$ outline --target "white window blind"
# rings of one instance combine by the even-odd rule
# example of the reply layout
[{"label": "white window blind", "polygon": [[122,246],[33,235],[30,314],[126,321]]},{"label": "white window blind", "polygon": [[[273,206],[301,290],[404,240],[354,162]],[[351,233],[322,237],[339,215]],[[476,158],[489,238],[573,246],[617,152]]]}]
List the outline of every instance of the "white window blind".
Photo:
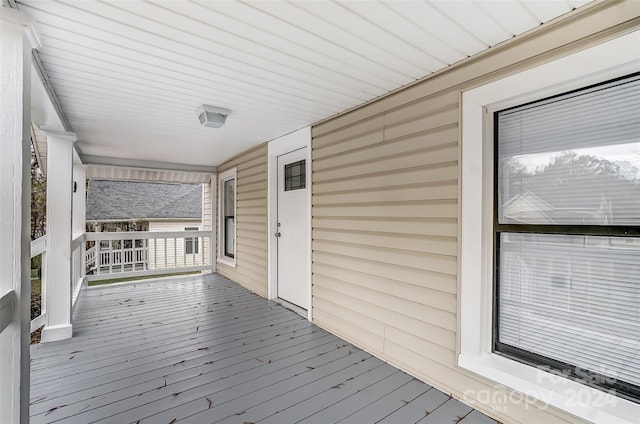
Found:
[{"label": "white window blind", "polygon": [[621,238],[581,236],[517,234],[502,233],[500,244],[500,291],[499,338],[503,343],[584,369],[640,386],[640,238]]},{"label": "white window blind", "polygon": [[640,75],[626,80],[618,81],[516,108],[500,113],[497,122],[499,137],[498,173],[499,187],[499,223],[535,224],[640,225]]},{"label": "white window blind", "polygon": [[[595,385],[619,391],[640,401],[640,75],[629,77],[497,113],[496,205],[498,209],[494,228],[496,233],[497,329],[495,350],[540,365],[550,365],[579,378],[586,374],[601,376]],[[584,382],[595,383],[588,377]]]}]

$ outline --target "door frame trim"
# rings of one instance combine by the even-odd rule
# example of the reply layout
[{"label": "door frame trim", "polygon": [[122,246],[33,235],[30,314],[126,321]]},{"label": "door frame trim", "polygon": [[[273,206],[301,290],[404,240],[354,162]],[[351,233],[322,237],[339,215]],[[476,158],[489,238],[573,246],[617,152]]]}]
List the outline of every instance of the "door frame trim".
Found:
[{"label": "door frame trim", "polygon": [[268,299],[273,300],[277,299],[277,240],[275,236],[277,225],[278,188],[277,183],[278,157],[296,150],[307,147],[306,164],[307,186],[308,187],[307,198],[308,209],[307,230],[309,243],[308,250],[307,264],[308,274],[306,280],[309,290],[309,295],[307,315],[307,320],[312,321],[312,250],[311,193],[312,189],[311,164],[311,127],[306,127],[268,142],[268,185],[267,189],[268,203],[268,262]]}]

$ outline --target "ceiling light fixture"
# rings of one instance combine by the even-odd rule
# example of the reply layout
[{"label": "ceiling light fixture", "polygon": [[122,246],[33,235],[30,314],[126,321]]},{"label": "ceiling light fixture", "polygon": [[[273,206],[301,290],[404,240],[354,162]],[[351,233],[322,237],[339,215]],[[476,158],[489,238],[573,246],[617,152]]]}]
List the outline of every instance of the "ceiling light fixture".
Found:
[{"label": "ceiling light fixture", "polygon": [[231,111],[228,109],[207,105],[203,104],[197,109],[196,113],[201,124],[206,127],[218,128],[224,125],[227,117]]}]

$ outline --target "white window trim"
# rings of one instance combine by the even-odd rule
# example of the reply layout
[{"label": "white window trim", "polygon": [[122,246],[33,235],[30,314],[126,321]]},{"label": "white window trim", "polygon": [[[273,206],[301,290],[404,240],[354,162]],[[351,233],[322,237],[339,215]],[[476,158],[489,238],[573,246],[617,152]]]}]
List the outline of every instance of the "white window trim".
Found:
[{"label": "white window trim", "polygon": [[[187,255],[196,255],[200,254],[200,242],[199,237],[185,237],[184,242],[184,253]],[[198,248],[196,252],[192,253],[187,253],[186,250],[187,243],[188,239],[190,239],[197,243]],[[192,226],[188,227],[184,227],[184,231],[186,232],[191,231],[201,231],[201,227],[199,226]]]},{"label": "white window trim", "polygon": [[493,141],[490,112],[550,96],[636,72],[640,69],[640,31],[635,31],[604,43],[505,78],[462,93],[461,191],[460,266],[459,278],[460,296],[460,348],[458,366],[588,421],[626,423],[636,422],[640,412],[640,405],[573,381],[492,353],[491,345],[493,302],[492,264],[493,186],[491,180],[493,176],[492,150]]},{"label": "white window trim", "polygon": [[[223,172],[218,175],[218,229],[219,229],[217,262],[235,268],[237,264],[237,225],[238,221],[237,216],[237,167],[233,168]],[[232,179],[234,180],[234,214],[235,218],[234,233],[234,259],[224,255],[224,241],[223,232],[226,231],[224,224],[223,206],[224,198],[224,191],[223,186],[225,182]]]}]

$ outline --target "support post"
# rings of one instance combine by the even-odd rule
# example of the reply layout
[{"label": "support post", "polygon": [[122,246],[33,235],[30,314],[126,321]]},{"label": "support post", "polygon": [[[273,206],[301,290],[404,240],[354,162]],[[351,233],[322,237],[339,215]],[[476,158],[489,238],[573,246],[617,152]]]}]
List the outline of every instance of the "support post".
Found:
[{"label": "support post", "polygon": [[201,257],[204,265],[206,260],[211,265],[211,269],[202,271],[202,273],[211,273],[216,272],[216,264],[215,260],[216,256],[216,206],[216,176],[212,175],[207,183],[202,183],[202,189],[203,193],[202,197],[203,201],[202,214],[202,230],[210,232],[210,236],[202,238]]},{"label": "support post", "polygon": [[73,212],[72,219],[72,238],[74,239],[86,232],[86,172],[87,166],[83,164],[73,164],[73,186],[74,190],[72,199],[72,208]]},{"label": "support post", "polygon": [[[86,172],[87,166],[80,163],[73,163],[73,170],[72,217],[72,241],[86,233]],[[76,256],[72,261],[72,266],[76,267],[71,271],[74,276],[72,297],[72,314],[83,286],[86,280],[86,241],[83,241],[79,249],[71,253]]]},{"label": "support post", "polygon": [[30,95],[31,49],[39,47],[37,36],[33,30],[30,16],[18,10],[2,7],[0,12],[0,94],[2,99],[0,103],[0,239],[0,292],[3,325],[0,334],[0,423],[25,423],[29,422],[30,366],[29,360],[30,326],[30,124]]},{"label": "support post", "polygon": [[72,326],[71,322],[72,304],[71,242],[72,238],[73,151],[73,147],[76,137],[74,133],[65,132],[43,131],[47,137],[48,157],[47,186],[47,282],[49,286],[46,299],[47,323],[41,333],[41,342],[47,342],[65,339],[72,337]]}]

